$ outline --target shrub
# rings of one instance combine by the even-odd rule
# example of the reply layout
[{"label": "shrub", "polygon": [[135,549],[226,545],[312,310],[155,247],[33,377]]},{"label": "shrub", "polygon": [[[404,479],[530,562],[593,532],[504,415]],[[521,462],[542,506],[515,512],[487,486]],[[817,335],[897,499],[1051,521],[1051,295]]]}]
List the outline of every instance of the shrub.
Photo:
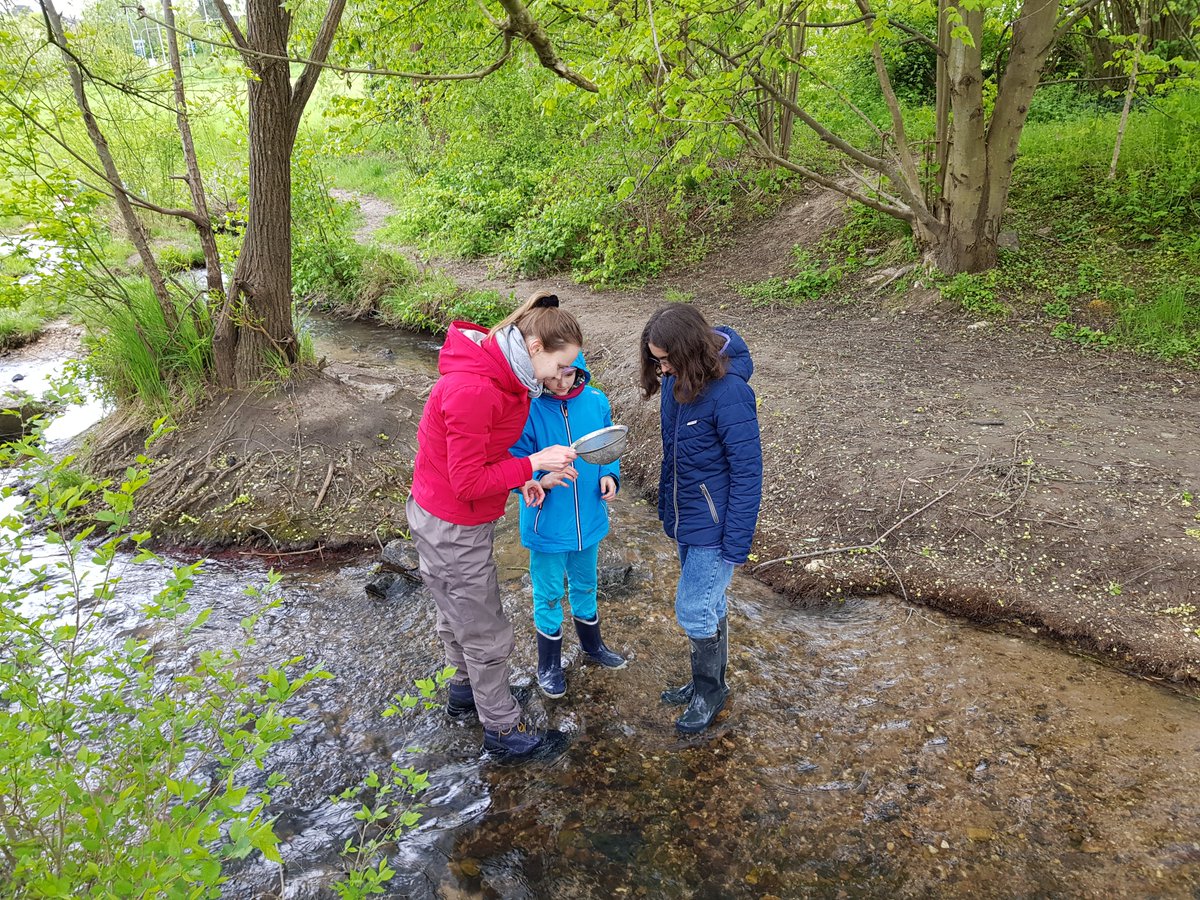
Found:
[{"label": "shrub", "polygon": [[[5,649],[0,678],[0,815],[3,819],[6,852],[0,857],[0,877],[14,896],[219,896],[223,861],[245,857],[256,850],[275,863],[282,862],[266,807],[281,778],[273,773],[253,795],[238,779],[246,767],[263,768],[270,748],[288,739],[299,720],[282,712],[285,704],[314,679],[331,677],[320,668],[296,673],[294,660],[249,676],[239,647],[200,650],[179,676],[166,676],[158,662],[170,657],[135,632],[117,642],[103,630],[118,603],[133,605],[118,571],[128,564],[165,563],[144,547],[149,535],[130,533],[129,517],[137,492],[148,480],[149,459],[140,455],[119,485],[69,476],[70,458],[56,463],[29,440],[0,451],[7,460],[23,460],[33,488],[28,506],[57,555],[34,568],[27,548],[33,525],[9,514],[0,530],[0,642]],[[203,563],[174,566],[163,588],[139,604],[158,644],[169,650],[206,622],[211,610],[195,607],[189,597]],[[248,589],[258,608],[243,621],[247,640],[263,611],[274,606],[279,575],[270,574],[266,591]],[[68,537],[71,521],[89,503],[97,503],[96,525]]]}]

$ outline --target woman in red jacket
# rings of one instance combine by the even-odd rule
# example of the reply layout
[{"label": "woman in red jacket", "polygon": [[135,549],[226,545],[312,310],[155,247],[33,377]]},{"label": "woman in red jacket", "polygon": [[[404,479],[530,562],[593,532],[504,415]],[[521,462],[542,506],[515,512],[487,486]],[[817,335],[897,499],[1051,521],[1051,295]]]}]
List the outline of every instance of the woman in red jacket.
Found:
[{"label": "woman in red jacket", "polygon": [[523,758],[565,745],[561,732],[536,730],[522,718],[520,707],[510,691],[508,659],[514,647],[513,629],[503,611],[492,547],[495,523],[503,514],[509,491],[527,484],[535,470],[569,472],[576,452],[559,444],[519,459],[508,452],[524,430],[531,399],[540,395],[543,381],[572,365],[582,346],[582,333],[575,316],[559,308],[556,295],[539,292],[489,332],[469,322],[453,322],[439,354],[440,377],[427,401],[419,427],[413,482],[406,510],[411,535],[420,557],[420,570],[438,608],[438,632],[445,647],[447,663],[458,670],[451,682],[447,713],[455,719],[475,710],[484,727],[484,749],[500,757]]}]

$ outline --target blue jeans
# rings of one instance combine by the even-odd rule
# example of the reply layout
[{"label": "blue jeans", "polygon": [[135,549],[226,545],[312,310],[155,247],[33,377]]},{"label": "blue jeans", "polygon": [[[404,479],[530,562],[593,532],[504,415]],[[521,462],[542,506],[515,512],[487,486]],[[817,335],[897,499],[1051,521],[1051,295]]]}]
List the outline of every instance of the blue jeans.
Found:
[{"label": "blue jeans", "polygon": [[548,553],[530,549],[530,571],[533,594],[534,619],[536,628],[548,637],[558,635],[563,621],[562,601],[564,594],[564,576],[569,590],[569,601],[573,616],[589,622],[595,620],[597,615],[597,583],[598,543],[579,551]]},{"label": "blue jeans", "polygon": [[726,590],[731,581],[734,565],[721,559],[720,547],[704,547],[679,544],[678,551],[681,564],[681,574],[677,590],[675,608],[677,620],[689,638],[700,639],[714,636],[717,632],[719,619],[726,615]]}]

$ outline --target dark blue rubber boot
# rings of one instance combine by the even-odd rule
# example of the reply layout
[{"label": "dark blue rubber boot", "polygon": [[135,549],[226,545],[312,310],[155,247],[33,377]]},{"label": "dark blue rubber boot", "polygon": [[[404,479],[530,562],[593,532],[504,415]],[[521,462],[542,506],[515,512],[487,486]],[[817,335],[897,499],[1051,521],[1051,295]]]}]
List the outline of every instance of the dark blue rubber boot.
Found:
[{"label": "dark blue rubber boot", "polygon": [[565,677],[561,666],[562,630],[560,626],[556,635],[548,636],[537,630],[538,667],[537,672],[538,687],[546,697],[556,699],[563,697],[566,691]]},{"label": "dark blue rubber boot", "polygon": [[573,618],[582,649],[588,658],[607,668],[616,669],[623,669],[627,663],[625,658],[608,648],[602,640],[598,616],[593,620],[589,621]]},{"label": "dark blue rubber boot", "polygon": [[[661,693],[660,697],[663,702],[669,705],[686,705],[691,701],[693,690],[692,682],[690,681],[678,687],[668,688]],[[728,687],[725,680],[728,660],[728,627],[727,616],[723,616],[718,622],[718,633],[721,639],[721,657],[720,680],[721,687],[724,693],[728,694]]]},{"label": "dark blue rubber boot", "polygon": [[519,763],[537,759],[545,759],[563,752],[568,744],[567,735],[556,729],[538,729],[523,718],[515,725],[505,730],[484,728],[484,752],[495,761],[510,763]]}]

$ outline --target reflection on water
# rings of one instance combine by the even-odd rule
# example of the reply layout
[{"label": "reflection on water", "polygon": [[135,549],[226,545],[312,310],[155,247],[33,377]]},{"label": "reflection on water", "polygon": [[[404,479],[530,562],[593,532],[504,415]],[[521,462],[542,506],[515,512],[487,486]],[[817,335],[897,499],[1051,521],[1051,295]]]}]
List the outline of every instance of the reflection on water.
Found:
[{"label": "reflection on water", "polygon": [[[294,702],[306,725],[269,759],[289,779],[272,806],[285,860],[288,897],[325,897],[344,866],[338,851],[355,832],[354,810],[328,798],[397,760],[431,771],[421,824],[391,850],[391,895],[409,897],[727,897],[982,896],[1195,897],[1200,889],[1200,712],[1196,702],[1043,645],[981,630],[889,598],[851,601],[826,610],[801,610],[740,574],[732,584],[729,706],[708,735],[681,740],[657,694],[665,684],[686,678],[685,642],[674,622],[672,605],[677,563],[648,506],[623,499],[601,553],[608,586],[601,602],[606,641],[631,659],[623,672],[581,664],[573,635],[566,639],[568,694],[562,701],[533,700],[530,713],[573,733],[566,756],[524,768],[498,768],[481,762],[479,725],[449,723],[437,712],[402,721],[379,717],[390,696],[442,665],[432,604],[423,590],[396,601],[372,601],[363,590],[373,561],[294,568],[284,578],[284,603],[264,616],[248,663],[261,666],[295,656],[329,667],[337,680],[315,684]],[[254,603],[241,589],[266,573],[253,562],[213,561],[197,584],[192,601],[214,605],[214,615],[183,644],[176,635],[148,633],[167,672],[185,671],[197,649],[229,643]],[[515,678],[530,683],[536,656],[525,568],[512,507],[497,537],[506,608],[516,624]],[[133,569],[104,626],[114,639],[142,628],[138,603],[161,584],[164,572],[145,566]],[[332,352],[368,359],[400,345],[395,332],[337,323]],[[231,868],[227,897],[256,897],[278,892],[278,869],[258,858]]]}]

